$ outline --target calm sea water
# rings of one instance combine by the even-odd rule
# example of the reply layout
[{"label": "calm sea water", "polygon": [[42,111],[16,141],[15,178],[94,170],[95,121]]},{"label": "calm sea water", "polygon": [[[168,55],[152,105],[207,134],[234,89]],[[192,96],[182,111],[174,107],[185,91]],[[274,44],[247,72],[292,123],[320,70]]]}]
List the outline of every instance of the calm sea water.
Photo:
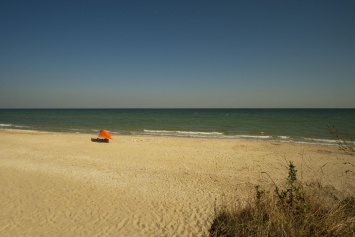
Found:
[{"label": "calm sea water", "polygon": [[0,109],[0,129],[25,129],[32,130],[96,134],[101,128],[105,128],[115,135],[144,135],[167,136],[207,137],[276,140],[300,142],[336,143],[335,139],[328,130],[328,125],[333,126],[351,137],[355,138],[355,109]]}]

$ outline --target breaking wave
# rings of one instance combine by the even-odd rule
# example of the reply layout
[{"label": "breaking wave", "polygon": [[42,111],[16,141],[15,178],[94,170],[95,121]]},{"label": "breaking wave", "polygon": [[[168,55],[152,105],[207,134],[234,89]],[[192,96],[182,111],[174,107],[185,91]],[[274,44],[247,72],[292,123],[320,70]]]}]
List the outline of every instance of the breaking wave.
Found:
[{"label": "breaking wave", "polygon": [[[179,131],[159,130],[155,130],[143,129],[143,135],[164,136],[188,137],[205,138],[218,138],[235,139],[258,140],[266,140],[283,142],[287,142],[316,144],[333,145],[337,145],[339,142],[339,140],[327,139],[310,138],[300,137],[296,137],[281,135],[279,136],[273,135],[227,135],[221,132],[210,132],[188,131]],[[355,142],[351,141],[347,141],[347,143],[355,145]],[[140,133],[135,133],[138,135]]]},{"label": "breaking wave", "polygon": [[159,130],[151,130],[145,129],[143,130],[144,134],[158,135],[165,136],[178,136],[197,137],[219,137],[223,136],[223,133],[217,132],[203,132],[185,131],[177,131]]},{"label": "breaking wave", "polygon": [[30,128],[28,126],[24,126],[11,124],[0,124],[0,128]]},{"label": "breaking wave", "polygon": [[272,136],[268,136],[264,135],[260,136],[254,135],[236,135],[232,136],[227,136],[233,138],[237,138],[252,139],[268,139],[272,138]]},{"label": "breaking wave", "polygon": [[147,135],[168,136],[189,137],[193,137],[214,138],[228,138],[233,139],[237,138],[244,139],[269,139],[273,137],[271,136],[267,136],[241,135],[225,135],[224,133],[220,132],[211,132],[191,131],[178,131],[158,130],[153,130],[143,129],[143,134]]},{"label": "breaking wave", "polygon": [[0,124],[0,127],[12,127],[14,125],[10,124]]}]

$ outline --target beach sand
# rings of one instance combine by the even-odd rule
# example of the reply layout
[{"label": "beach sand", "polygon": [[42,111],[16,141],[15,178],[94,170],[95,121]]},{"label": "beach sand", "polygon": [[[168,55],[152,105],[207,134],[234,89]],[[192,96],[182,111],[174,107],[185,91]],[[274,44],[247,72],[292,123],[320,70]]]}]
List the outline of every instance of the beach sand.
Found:
[{"label": "beach sand", "polygon": [[338,146],[302,144],[251,140],[132,136],[117,136],[108,144],[89,141],[95,135],[41,132],[16,130],[0,130],[0,236],[174,236],[201,236],[206,235],[215,214],[215,208],[231,200],[242,203],[254,196],[254,185],[260,185],[272,189],[272,182],[265,172],[278,184],[284,184],[287,173],[287,161],[292,160],[296,166],[298,178],[305,182],[317,181],[334,186],[338,190],[354,194],[355,187],[353,175],[344,173],[351,167],[345,163],[354,159],[339,151]]}]

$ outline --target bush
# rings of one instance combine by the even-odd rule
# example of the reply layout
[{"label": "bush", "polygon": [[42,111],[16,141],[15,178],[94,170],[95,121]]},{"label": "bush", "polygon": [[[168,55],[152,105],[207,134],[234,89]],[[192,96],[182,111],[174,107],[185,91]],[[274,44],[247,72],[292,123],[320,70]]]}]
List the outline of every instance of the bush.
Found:
[{"label": "bush", "polygon": [[324,196],[328,192],[323,192],[323,187],[318,185],[306,191],[297,179],[297,171],[295,166],[290,161],[288,171],[288,176],[286,180],[286,190],[281,190],[275,183],[275,190],[272,192],[267,192],[256,186],[256,194],[253,200],[243,207],[236,207],[233,209],[224,208],[219,211],[214,219],[210,229],[210,237],[233,236],[355,236],[355,201],[354,197],[348,197],[340,201],[336,198],[331,198]]}]

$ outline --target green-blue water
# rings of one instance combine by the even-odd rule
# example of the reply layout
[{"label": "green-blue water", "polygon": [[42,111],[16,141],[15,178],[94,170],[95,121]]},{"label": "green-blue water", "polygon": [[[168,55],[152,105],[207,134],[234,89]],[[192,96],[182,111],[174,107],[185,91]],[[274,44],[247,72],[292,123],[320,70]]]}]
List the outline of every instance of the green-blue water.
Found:
[{"label": "green-blue water", "polygon": [[45,131],[53,131],[96,134],[102,127],[116,135],[135,134],[144,135],[167,136],[206,137],[231,138],[260,139],[306,142],[335,143],[335,139],[329,132],[328,125],[333,126],[351,137],[355,138],[355,109],[0,109],[0,128],[13,129],[23,129]]}]

